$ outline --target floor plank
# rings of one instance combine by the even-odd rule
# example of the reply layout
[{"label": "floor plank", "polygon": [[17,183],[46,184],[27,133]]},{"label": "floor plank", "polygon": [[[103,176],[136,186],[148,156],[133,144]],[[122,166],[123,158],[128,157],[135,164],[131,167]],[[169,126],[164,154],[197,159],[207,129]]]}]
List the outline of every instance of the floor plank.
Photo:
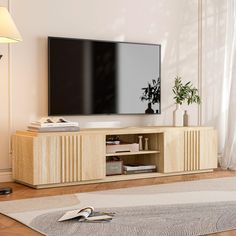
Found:
[{"label": "floor plank", "polygon": [[[195,180],[226,177],[231,177],[236,176],[236,171],[226,171],[218,169],[213,172],[207,173],[194,174],[178,176],[161,177],[148,179],[121,181],[118,182],[104,183],[83,185],[79,186],[61,187],[46,189],[35,189],[16,183],[1,183],[1,186],[8,186],[13,188],[13,193],[9,195],[5,196],[0,196],[0,201],[16,200],[17,199],[31,198],[47,196],[51,196],[84,192],[103,190],[141,186],[157,184],[161,184],[175,182]],[[37,236],[42,234],[36,232],[20,223],[10,218],[0,214],[0,236],[23,236],[27,235],[31,236]],[[214,234],[211,235],[220,236],[236,236],[236,230],[232,230],[234,231],[230,231]]]}]

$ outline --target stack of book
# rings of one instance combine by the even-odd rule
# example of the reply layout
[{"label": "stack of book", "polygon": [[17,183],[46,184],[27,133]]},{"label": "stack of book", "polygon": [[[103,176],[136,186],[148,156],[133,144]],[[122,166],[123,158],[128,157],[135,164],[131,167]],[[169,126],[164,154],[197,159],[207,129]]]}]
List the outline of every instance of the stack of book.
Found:
[{"label": "stack of book", "polygon": [[145,165],[137,164],[134,164],[130,165],[125,165],[123,166],[124,174],[130,174],[145,173],[156,172],[156,165]]},{"label": "stack of book", "polygon": [[31,122],[28,128],[29,131],[40,132],[69,132],[74,131],[72,132],[78,131],[80,130],[78,122],[74,122],[70,121],[67,120],[62,117],[53,117],[55,118],[48,117],[44,117],[37,121]]}]

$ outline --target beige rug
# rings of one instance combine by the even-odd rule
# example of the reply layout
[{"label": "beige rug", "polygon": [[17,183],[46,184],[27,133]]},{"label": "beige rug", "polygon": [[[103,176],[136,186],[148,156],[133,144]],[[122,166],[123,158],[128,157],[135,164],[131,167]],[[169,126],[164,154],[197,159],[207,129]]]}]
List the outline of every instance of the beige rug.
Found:
[{"label": "beige rug", "polygon": [[[0,212],[13,218],[35,229],[48,235],[54,235],[52,231],[46,231],[50,228],[59,229],[63,224],[58,225],[56,220],[58,216],[68,209],[73,209],[91,205],[97,208],[117,209],[117,219],[114,219],[109,226],[89,224],[93,231],[95,226],[99,236],[99,230],[105,230],[105,228],[124,228],[123,226],[131,223],[137,213],[135,210],[143,212],[146,219],[149,216],[145,209],[149,211],[153,209],[152,219],[157,222],[155,217],[159,217],[159,220],[170,219],[174,214],[177,218],[171,220],[169,226],[173,228],[173,223],[178,226],[176,219],[180,220],[181,224],[189,218],[185,216],[192,212],[197,213],[193,218],[194,225],[196,225],[196,219],[200,219],[198,214],[205,212],[202,216],[206,215],[210,219],[211,214],[216,215],[222,219],[224,216],[224,222],[230,222],[231,224],[218,226],[211,222],[208,231],[200,231],[210,233],[236,228],[236,223],[232,219],[236,218],[233,214],[227,214],[231,208],[236,211],[235,205],[236,197],[236,177],[182,182],[166,184],[104,191],[49,197],[0,202]],[[82,230],[77,228],[85,227],[85,232],[90,232],[88,226],[84,224],[79,226],[77,221],[74,226],[70,226],[71,231],[67,234],[64,233],[60,235],[77,235]],[[185,229],[192,229],[188,224],[180,227],[179,232],[181,232],[181,227],[183,231],[180,235],[197,235],[198,229],[190,231]],[[133,221],[134,228],[128,228],[130,235],[141,235]],[[40,223],[42,219],[46,219],[49,215],[53,222],[50,221],[50,227],[40,227],[47,225]],[[148,235],[160,229],[153,229],[149,232],[150,226],[147,226],[144,234]],[[168,207],[170,214],[158,216],[158,212],[165,212]],[[124,217],[127,212],[131,213],[128,218]],[[124,222],[120,221],[116,223],[116,220],[124,218]],[[169,235],[168,231],[161,232],[165,235]],[[202,229],[202,223],[198,226]],[[59,232],[63,232],[61,228],[57,233]],[[109,235],[108,231],[100,231],[105,232]],[[196,210],[201,208],[200,212]],[[219,222],[216,217],[216,222]],[[149,219],[148,222],[153,222]]]}]

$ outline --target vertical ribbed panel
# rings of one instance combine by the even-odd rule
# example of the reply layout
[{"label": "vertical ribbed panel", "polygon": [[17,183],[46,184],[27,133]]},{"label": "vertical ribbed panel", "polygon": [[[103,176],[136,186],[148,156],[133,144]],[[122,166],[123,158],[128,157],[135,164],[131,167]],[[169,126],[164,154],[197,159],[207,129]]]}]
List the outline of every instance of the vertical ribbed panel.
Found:
[{"label": "vertical ribbed panel", "polygon": [[192,130],[190,131],[185,131],[184,134],[184,171],[190,171],[199,170],[200,168],[200,146],[199,147],[200,141],[200,131]]},{"label": "vertical ribbed panel", "polygon": [[79,148],[80,148],[79,141],[79,136],[61,136],[61,181],[62,183],[69,182],[75,182],[80,181],[80,167]]}]

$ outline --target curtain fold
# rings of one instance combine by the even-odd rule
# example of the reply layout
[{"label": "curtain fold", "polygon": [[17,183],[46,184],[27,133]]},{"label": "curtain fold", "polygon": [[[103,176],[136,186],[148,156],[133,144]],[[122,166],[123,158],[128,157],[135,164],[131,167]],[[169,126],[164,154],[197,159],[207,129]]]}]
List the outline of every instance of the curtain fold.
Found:
[{"label": "curtain fold", "polygon": [[227,22],[225,52],[224,75],[222,87],[220,121],[218,125],[219,135],[219,148],[223,155],[220,161],[221,168],[227,169],[236,170],[236,0],[227,0],[228,5],[227,8]]}]

